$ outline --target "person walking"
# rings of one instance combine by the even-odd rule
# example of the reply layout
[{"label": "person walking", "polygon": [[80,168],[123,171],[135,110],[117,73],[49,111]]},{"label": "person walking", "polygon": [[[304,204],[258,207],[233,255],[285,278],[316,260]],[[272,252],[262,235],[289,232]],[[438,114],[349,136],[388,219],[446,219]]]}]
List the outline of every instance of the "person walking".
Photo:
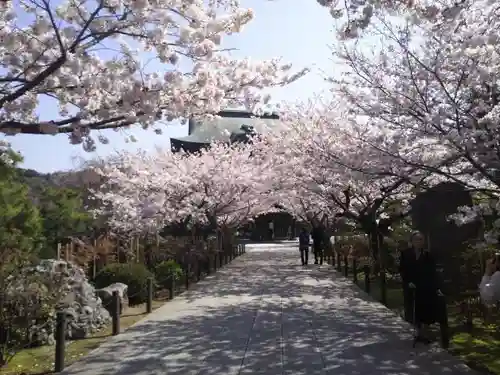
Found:
[{"label": "person walking", "polygon": [[310,235],[306,228],[302,228],[302,229],[299,235],[299,247],[302,265],[306,265],[308,264],[308,260],[310,241]]},{"label": "person walking", "polygon": [[274,241],[274,234],[275,236],[274,229],[274,222],[272,221],[270,222],[269,223],[269,228],[268,226],[269,230],[268,228],[269,237],[270,241]]},{"label": "person walking", "polygon": [[313,242],[313,251],[315,260],[314,264],[318,264],[318,258],[319,260],[319,264],[322,265],[323,263],[323,259],[324,255],[323,250],[325,236],[324,231],[320,223],[317,222],[313,224],[312,234],[311,234]]},{"label": "person walking", "polygon": [[411,246],[400,253],[400,265],[399,269],[403,284],[403,293],[405,309],[405,319],[415,325],[416,329],[416,340],[426,343],[432,342],[427,333],[427,326],[440,321],[442,303],[440,299],[443,295],[439,287],[439,280],[434,257],[430,251],[425,245],[425,239],[422,233],[418,232],[414,232],[410,237]]}]

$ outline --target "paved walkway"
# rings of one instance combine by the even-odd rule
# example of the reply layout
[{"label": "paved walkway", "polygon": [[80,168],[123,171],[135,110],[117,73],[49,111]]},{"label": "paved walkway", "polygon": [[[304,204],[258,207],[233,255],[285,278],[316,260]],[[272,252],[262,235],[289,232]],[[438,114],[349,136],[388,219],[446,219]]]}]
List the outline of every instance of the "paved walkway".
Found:
[{"label": "paved walkway", "polygon": [[83,360],[63,372],[68,375],[257,375],[327,375],[447,374],[459,375],[475,373],[441,349],[419,346],[413,350],[411,346],[411,331],[408,325],[380,304],[372,301],[349,282],[339,276],[328,266],[299,267],[298,250],[293,244],[283,245],[254,245],[247,247],[247,253],[219,271],[196,285],[191,291],[166,304],[144,320],[122,334],[111,339]]}]

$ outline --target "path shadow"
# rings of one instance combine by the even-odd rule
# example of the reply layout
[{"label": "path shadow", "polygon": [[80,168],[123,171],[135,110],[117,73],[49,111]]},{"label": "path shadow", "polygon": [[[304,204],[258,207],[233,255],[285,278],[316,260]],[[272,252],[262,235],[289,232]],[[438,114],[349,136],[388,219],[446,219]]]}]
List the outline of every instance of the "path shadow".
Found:
[{"label": "path shadow", "polygon": [[392,312],[370,299],[356,287],[343,278],[336,278],[332,269],[305,268],[291,264],[291,252],[283,253],[250,252],[209,280],[202,281],[178,299],[153,312],[149,318],[112,339],[88,356],[85,360],[70,367],[62,374],[69,375],[143,375],[150,374],[187,375],[299,374],[366,375],[398,374],[419,375],[448,373],[460,375],[475,373],[450,355],[437,348],[420,347],[413,351],[410,327]]}]

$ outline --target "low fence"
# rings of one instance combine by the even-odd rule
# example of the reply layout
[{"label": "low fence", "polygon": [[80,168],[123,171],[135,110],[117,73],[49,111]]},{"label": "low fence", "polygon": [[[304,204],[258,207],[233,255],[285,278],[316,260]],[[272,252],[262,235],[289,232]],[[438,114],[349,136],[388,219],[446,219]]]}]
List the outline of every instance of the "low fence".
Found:
[{"label": "low fence", "polygon": [[[168,283],[161,283],[168,285],[169,300],[174,299],[178,290],[176,283],[180,281],[184,283],[185,291],[189,290],[191,283],[201,281],[204,275],[210,275],[218,269],[230,263],[232,260],[246,252],[245,244],[238,244],[232,248],[232,252],[216,253],[206,259],[198,259],[193,268],[184,269],[184,273],[183,280],[176,280],[172,275],[166,280],[162,282],[168,281]],[[65,311],[59,311],[56,316],[55,347],[54,372],[59,372],[63,371],[65,367],[66,333],[67,324]],[[112,322],[112,335],[119,335],[121,331],[120,328],[120,318],[122,309],[121,298],[118,291],[114,291],[110,304],[110,306]],[[155,292],[153,279],[149,278],[146,286],[147,296],[145,309],[147,314],[153,312],[153,301]],[[141,290],[132,296],[128,296],[129,299],[145,291]]]}]

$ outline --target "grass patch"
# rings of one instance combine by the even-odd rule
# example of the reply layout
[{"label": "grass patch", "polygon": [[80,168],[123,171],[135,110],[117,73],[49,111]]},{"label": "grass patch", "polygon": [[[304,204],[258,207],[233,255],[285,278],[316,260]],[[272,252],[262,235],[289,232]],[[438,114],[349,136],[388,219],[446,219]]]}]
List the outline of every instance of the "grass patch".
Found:
[{"label": "grass patch", "polygon": [[[43,346],[20,351],[10,362],[8,365],[0,370],[0,375],[35,375],[48,374],[52,373],[54,368],[55,346]],[[86,339],[78,340],[70,342],[66,347],[65,360],[66,367],[77,361],[94,349],[98,347],[110,337],[112,333],[111,323],[108,327]],[[146,315],[146,306],[143,304],[128,308],[123,314],[120,319],[120,327],[122,332],[145,317]],[[153,300],[153,309],[156,309],[164,304],[166,300]]]},{"label": "grass patch", "polygon": [[466,363],[472,368],[482,373],[500,375],[500,328],[498,312],[490,319],[486,322],[478,316],[473,317],[472,327],[467,327],[464,316],[460,312],[460,310],[457,303],[449,307],[449,323],[452,334],[449,351],[454,355],[458,357]]},{"label": "grass patch", "polygon": [[450,352],[464,361],[472,368],[487,374],[500,374],[500,339],[497,332],[487,332],[491,329],[483,328],[470,333],[464,332],[456,332],[453,336],[450,343]]}]

